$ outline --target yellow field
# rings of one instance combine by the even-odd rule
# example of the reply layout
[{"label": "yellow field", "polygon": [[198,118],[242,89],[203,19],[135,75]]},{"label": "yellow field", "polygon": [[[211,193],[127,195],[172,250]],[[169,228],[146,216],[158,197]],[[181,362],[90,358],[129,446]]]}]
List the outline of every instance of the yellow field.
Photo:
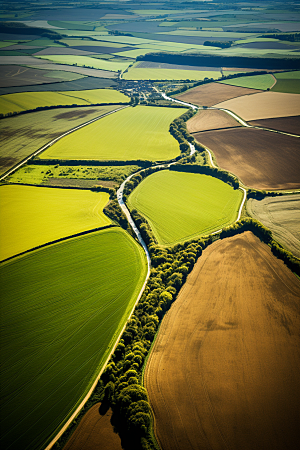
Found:
[{"label": "yellow field", "polygon": [[267,92],[257,93],[252,95],[242,96],[213,105],[219,108],[229,109],[245,120],[250,120],[270,118],[279,117],[296,116],[300,114],[300,94],[296,94],[275,92]]},{"label": "yellow field", "polygon": [[91,229],[107,225],[112,222],[104,215],[103,210],[110,196],[106,193],[96,193],[89,190],[85,191],[72,189],[56,189],[27,186],[5,185],[0,188],[0,209],[1,213],[0,234],[0,261],[27,250],[54,240]]},{"label": "yellow field", "polygon": [[41,107],[64,105],[85,105],[103,103],[125,103],[129,102],[129,98],[120,92],[110,89],[96,89],[92,90],[73,91],[63,92],[54,92],[50,91],[40,92],[26,92],[11,94],[7,94],[0,96],[0,114],[5,114],[35,109]]}]

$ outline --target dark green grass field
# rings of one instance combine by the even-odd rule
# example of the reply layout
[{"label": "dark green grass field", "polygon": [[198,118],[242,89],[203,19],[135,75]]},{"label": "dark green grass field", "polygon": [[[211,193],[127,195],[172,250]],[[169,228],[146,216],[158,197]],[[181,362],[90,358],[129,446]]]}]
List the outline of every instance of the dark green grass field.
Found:
[{"label": "dark green grass field", "polygon": [[146,275],[146,262],[141,248],[121,228],[113,228],[51,246],[0,266],[0,278],[2,289],[1,318],[1,414],[2,430],[0,443],[2,448],[8,450],[31,450],[44,448],[49,438],[75,409],[87,392],[111,350],[135,302]]}]

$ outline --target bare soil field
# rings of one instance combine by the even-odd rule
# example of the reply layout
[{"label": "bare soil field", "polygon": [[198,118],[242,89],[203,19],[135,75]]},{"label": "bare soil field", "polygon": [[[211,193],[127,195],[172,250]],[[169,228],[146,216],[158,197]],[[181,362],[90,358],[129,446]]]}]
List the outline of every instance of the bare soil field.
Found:
[{"label": "bare soil field", "polygon": [[236,129],[221,130],[204,132],[194,134],[195,139],[213,151],[220,167],[237,175],[246,186],[252,187],[258,189],[276,190],[291,189],[296,189],[300,188],[300,162],[299,158],[300,142],[299,138],[262,130],[241,127]]},{"label": "bare soil field", "polygon": [[112,413],[110,409],[107,412],[101,411],[101,404],[97,403],[84,415],[75,431],[67,443],[63,448],[63,450],[93,450],[97,449],[106,450],[122,450],[120,437],[113,431],[113,427],[110,422]]},{"label": "bare soil field", "polygon": [[242,125],[231,116],[224,111],[208,109],[206,110],[200,110],[197,114],[187,121],[187,130],[191,133],[220,129],[238,127]]},{"label": "bare soil field", "polygon": [[267,92],[261,92],[251,96],[243,96],[225,101],[218,102],[215,106],[220,108],[228,109],[235,113],[246,121],[279,117],[283,117],[300,115],[300,94],[295,94],[269,91]]},{"label": "bare soil field", "polygon": [[173,96],[182,101],[189,102],[201,106],[212,106],[219,102],[223,102],[230,99],[238,97],[263,92],[259,90],[238,87],[229,85],[225,85],[220,83],[208,83],[210,84],[202,85],[198,86],[183,93]]},{"label": "bare soil field", "polygon": [[255,449],[298,450],[300,441],[299,416],[300,380],[299,376],[300,354],[300,283],[296,276],[279,260],[273,256],[269,248],[250,232],[215,242],[204,250],[177,299],[163,320],[145,371],[145,383],[155,417],[156,433],[163,450],[251,450]]},{"label": "bare soil field", "polygon": [[267,197],[261,200],[250,199],[247,204],[247,208],[252,217],[256,218],[272,231],[274,238],[297,257],[300,258],[300,194],[295,194],[293,195],[285,195],[281,197]]},{"label": "bare soil field", "polygon": [[298,135],[300,134],[300,116],[293,116],[289,117],[283,117],[259,120],[249,121],[249,124],[255,126],[272,129]]}]

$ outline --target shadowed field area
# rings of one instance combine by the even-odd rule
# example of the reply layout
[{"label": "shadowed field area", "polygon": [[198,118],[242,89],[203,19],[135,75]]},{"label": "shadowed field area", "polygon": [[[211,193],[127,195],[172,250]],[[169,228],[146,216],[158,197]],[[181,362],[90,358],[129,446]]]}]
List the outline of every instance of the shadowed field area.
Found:
[{"label": "shadowed field area", "polygon": [[201,106],[212,106],[217,103],[241,96],[243,96],[257,93],[263,91],[241,87],[232,86],[219,83],[208,83],[210,84],[202,85],[198,86],[174,97],[182,101],[189,102]]},{"label": "shadowed field area", "polygon": [[257,189],[296,189],[300,187],[300,163],[299,159],[300,141],[298,137],[287,136],[267,131],[241,127],[242,128],[223,130],[211,131],[194,134],[195,139],[213,151],[217,159],[217,163],[221,168],[229,171],[237,175],[246,186],[253,187]]},{"label": "shadowed field area", "polygon": [[261,200],[250,199],[247,204],[247,208],[250,214],[271,230],[275,239],[290,251],[297,257],[300,258],[300,194],[296,194],[294,195],[285,195],[281,197],[274,197],[276,198],[267,197]]},{"label": "shadowed field area", "polygon": [[122,450],[120,437],[113,431],[113,427],[110,422],[112,413],[111,409],[104,413],[101,410],[101,404],[97,403],[87,412],[80,422],[76,430],[62,450],[82,450],[83,448],[86,450],[94,450],[98,448],[102,450]]},{"label": "shadowed field area", "polygon": [[145,383],[154,412],[157,435],[163,450],[225,450],[250,450],[257,449],[298,450],[300,441],[299,420],[300,408],[299,404],[300,388],[299,370],[300,358],[300,283],[294,274],[280,261],[273,256],[269,248],[250,232],[242,234],[214,243],[205,250],[189,276],[177,299],[164,319],[146,368]]}]

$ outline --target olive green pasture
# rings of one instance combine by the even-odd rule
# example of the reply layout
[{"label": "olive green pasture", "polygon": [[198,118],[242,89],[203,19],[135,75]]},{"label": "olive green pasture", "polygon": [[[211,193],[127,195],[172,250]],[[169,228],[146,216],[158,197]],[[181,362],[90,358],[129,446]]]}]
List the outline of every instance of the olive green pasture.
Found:
[{"label": "olive green pasture", "polygon": [[129,103],[129,98],[123,94],[115,90],[109,89],[94,89],[92,90],[72,91],[56,92],[52,91],[36,92],[25,92],[10,94],[5,94],[0,97],[0,114],[8,114],[17,113],[22,111],[33,110],[42,107],[50,107],[63,105],[67,106],[74,105],[85,105],[113,103]]},{"label": "olive green pasture", "polygon": [[146,276],[146,261],[141,247],[122,229],[116,227],[62,242],[33,252],[0,265],[0,274],[2,295],[1,308],[2,325],[1,338],[1,388],[2,392],[1,411],[2,430],[0,443],[2,448],[13,450],[33,450],[43,448],[73,412],[85,396],[104,364],[134,305]]},{"label": "olive green pasture", "polygon": [[263,90],[267,90],[267,89],[272,87],[276,80],[274,79],[272,75],[268,74],[263,74],[265,75],[261,75],[245,76],[236,78],[223,81],[221,81],[222,84],[226,84],[241,87],[256,89]]},{"label": "olive green pasture", "polygon": [[1,175],[45,145],[65,132],[83,123],[119,108],[119,106],[113,105],[107,105],[105,106],[82,107],[72,108],[61,108],[44,111],[33,112],[22,115],[1,119],[0,124],[1,131],[0,136],[1,153],[0,162],[0,175]]},{"label": "olive green pasture", "polygon": [[295,93],[300,94],[300,71],[293,71],[291,72],[287,72],[277,73],[274,75],[277,81],[275,85],[273,86],[272,91],[279,92],[291,93]]},{"label": "olive green pasture", "polygon": [[177,117],[187,111],[186,109],[145,106],[137,106],[125,108],[85,127],[61,139],[40,155],[41,158],[54,159],[103,160],[107,161],[114,160],[168,160],[178,156],[180,152],[178,142],[169,134],[169,124]]},{"label": "olive green pasture", "polygon": [[103,213],[103,209],[109,200],[109,195],[104,192],[93,192],[89,190],[67,189],[58,189],[42,187],[15,185],[1,185],[0,190],[0,209],[1,213],[0,232],[0,261],[20,253],[52,241],[85,231],[111,224],[110,219]]},{"label": "olive green pasture", "polygon": [[203,80],[207,78],[217,79],[221,77],[221,73],[218,71],[205,71],[189,70],[167,69],[163,69],[141,68],[131,67],[127,72],[123,73],[122,78],[129,80],[184,80]]},{"label": "olive green pasture", "polygon": [[151,175],[142,181],[130,195],[128,199],[129,208],[138,210],[148,221],[157,239],[160,244],[171,244],[198,236],[205,235],[225,227],[236,220],[240,203],[242,199],[242,192],[234,189],[220,180],[207,175],[187,173],[166,170],[162,170]]},{"label": "olive green pasture", "polygon": [[115,72],[121,71],[125,70],[128,66],[130,62],[123,60],[114,61],[109,61],[102,59],[95,58],[88,56],[61,55],[46,55],[44,56],[39,56],[39,58],[49,60],[55,63],[61,64],[65,64],[75,66],[73,65],[84,67],[86,67]]}]

